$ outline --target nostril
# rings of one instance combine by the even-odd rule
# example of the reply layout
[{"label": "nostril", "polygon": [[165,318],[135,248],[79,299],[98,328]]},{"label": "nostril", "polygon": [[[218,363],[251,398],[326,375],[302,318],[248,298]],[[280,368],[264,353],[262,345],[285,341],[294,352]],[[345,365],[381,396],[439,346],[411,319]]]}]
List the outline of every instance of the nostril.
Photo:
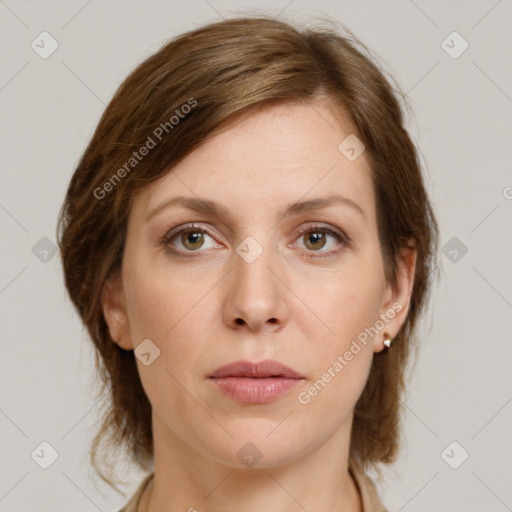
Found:
[{"label": "nostril", "polygon": [[243,319],[239,318],[238,319],[237,317],[236,322],[238,325],[242,325],[244,323]]}]

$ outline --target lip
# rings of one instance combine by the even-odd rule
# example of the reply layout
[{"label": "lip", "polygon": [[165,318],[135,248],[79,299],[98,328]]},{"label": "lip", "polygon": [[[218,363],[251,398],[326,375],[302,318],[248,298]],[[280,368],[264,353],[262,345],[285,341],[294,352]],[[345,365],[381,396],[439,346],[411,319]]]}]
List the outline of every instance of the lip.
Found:
[{"label": "lip", "polygon": [[219,390],[231,398],[239,402],[253,405],[267,403],[275,400],[305,379],[302,375],[285,365],[273,360],[265,360],[260,362],[239,361],[220,367],[211,374],[210,378],[217,386]]}]

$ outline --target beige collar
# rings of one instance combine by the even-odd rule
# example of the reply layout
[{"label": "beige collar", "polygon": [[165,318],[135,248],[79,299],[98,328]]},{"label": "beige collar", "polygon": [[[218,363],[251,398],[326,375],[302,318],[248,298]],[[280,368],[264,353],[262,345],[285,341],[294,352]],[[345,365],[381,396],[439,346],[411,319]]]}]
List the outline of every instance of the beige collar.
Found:
[{"label": "beige collar", "polygon": [[[361,512],[387,512],[379,497],[375,486],[373,482],[359,466],[353,464],[348,468],[355,482],[360,494],[363,508]],[[145,477],[135,493],[126,505],[118,512],[138,512],[138,508],[145,490],[152,480],[154,475],[153,472]]]}]

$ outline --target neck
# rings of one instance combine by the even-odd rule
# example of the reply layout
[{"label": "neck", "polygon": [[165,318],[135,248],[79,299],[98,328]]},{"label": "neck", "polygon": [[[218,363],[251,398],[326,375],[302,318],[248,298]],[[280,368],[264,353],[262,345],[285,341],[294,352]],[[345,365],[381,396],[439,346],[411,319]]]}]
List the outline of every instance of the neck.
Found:
[{"label": "neck", "polygon": [[296,512],[305,510],[351,512],[362,512],[362,504],[358,489],[348,470],[348,452],[351,423],[338,430],[334,435],[318,448],[291,462],[273,467],[247,469],[230,466],[196,451],[169,430],[160,418],[153,414],[153,430],[155,453],[155,475],[142,498],[139,510],[146,512],[168,511],[217,512],[228,510],[242,510],[246,512],[257,512],[268,509],[284,512]]}]

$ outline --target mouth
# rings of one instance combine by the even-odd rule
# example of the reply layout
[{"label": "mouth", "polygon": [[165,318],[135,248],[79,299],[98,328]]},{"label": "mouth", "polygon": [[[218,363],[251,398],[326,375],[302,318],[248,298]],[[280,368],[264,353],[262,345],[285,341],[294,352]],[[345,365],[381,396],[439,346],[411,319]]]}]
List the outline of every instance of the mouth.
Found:
[{"label": "mouth", "polygon": [[283,364],[272,360],[265,360],[258,363],[254,363],[246,361],[238,361],[219,368],[210,375],[210,379],[216,384],[218,390],[237,402],[254,405],[272,402],[303,381],[305,377]]}]

